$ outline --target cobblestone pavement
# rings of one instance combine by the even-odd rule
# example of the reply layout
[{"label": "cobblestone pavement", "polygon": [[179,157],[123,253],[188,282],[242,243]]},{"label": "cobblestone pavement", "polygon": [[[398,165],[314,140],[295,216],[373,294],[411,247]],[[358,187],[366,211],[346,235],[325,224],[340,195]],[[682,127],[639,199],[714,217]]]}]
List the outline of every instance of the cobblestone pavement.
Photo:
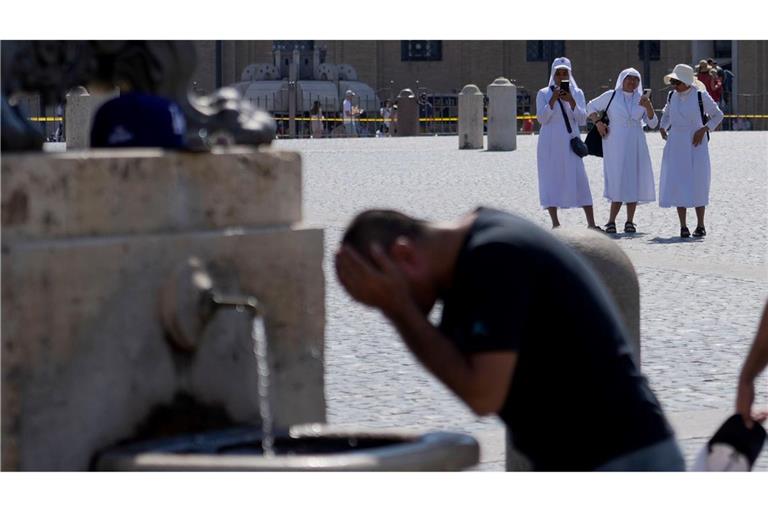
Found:
[{"label": "cobblestone pavement", "polygon": [[[520,136],[515,152],[458,151],[456,137],[428,137],[397,139],[343,139],[276,141],[275,148],[299,151],[304,157],[304,223],[325,228],[327,301],[326,356],[326,391],[330,423],[380,428],[388,427],[444,429],[477,434],[502,427],[496,418],[477,418],[419,365],[404,348],[392,328],[374,312],[351,302],[339,287],[332,270],[332,255],[345,224],[360,210],[371,207],[390,207],[432,220],[451,219],[479,205],[511,210],[548,229],[548,215],[539,207],[536,165],[536,136]],[[661,209],[654,203],[637,207],[638,234],[613,237],[631,258],[637,270],[641,288],[641,320],[643,369],[666,411],[673,414],[708,409],[731,410],[736,377],[755,332],[762,306],[768,297],[768,234],[768,132],[715,132],[711,141],[712,189],[706,220],[708,237],[681,241],[675,209]],[[607,221],[608,202],[602,198],[602,160],[589,156],[585,160],[599,223]],[[657,184],[663,144],[656,132],[647,135]],[[564,210],[560,215],[563,226],[587,225],[581,210]],[[685,438],[681,443],[689,462],[705,440]],[[768,385],[765,375],[758,383],[759,403],[768,404]],[[768,471],[768,448],[762,456],[757,468]],[[689,225],[696,226],[693,211],[689,211]],[[621,228],[625,218],[622,210],[617,223]]]}]

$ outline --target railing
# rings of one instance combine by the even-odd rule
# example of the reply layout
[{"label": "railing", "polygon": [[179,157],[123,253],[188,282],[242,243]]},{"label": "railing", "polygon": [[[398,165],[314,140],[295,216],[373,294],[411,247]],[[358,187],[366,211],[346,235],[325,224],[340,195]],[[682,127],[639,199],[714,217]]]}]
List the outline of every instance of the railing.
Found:
[{"label": "railing", "polygon": [[[306,111],[296,113],[296,138],[327,137],[347,137],[341,113],[336,109],[342,106],[321,96],[314,96],[307,94],[306,98],[311,104],[319,100],[323,115],[320,131],[316,134],[312,133],[310,113]],[[458,101],[452,102],[453,98],[435,96],[431,116],[422,115],[419,119],[422,135],[456,135],[458,119]],[[270,111],[277,123],[278,138],[291,138],[288,128],[290,120],[287,109],[287,91],[273,94],[268,99],[265,94],[250,101],[254,107]],[[736,114],[729,111],[728,103],[724,103],[725,118],[718,130],[768,130],[768,114]],[[358,137],[369,137],[393,135],[396,122],[392,120],[392,128],[388,135],[383,128],[385,120],[380,113],[380,108],[373,111],[366,110],[356,121]],[[56,129],[64,125],[64,116],[34,116],[27,119],[39,124],[47,139],[61,140],[64,131]],[[753,112],[765,106],[766,94],[739,94],[735,100],[740,112]],[[540,127],[534,115],[518,115],[518,134],[538,133]],[[378,97],[358,97],[356,103],[366,106],[374,104]],[[657,93],[656,107],[662,106],[666,101],[666,91],[660,89]],[[285,100],[286,109],[281,111],[266,107],[279,105]],[[661,115],[661,109],[657,109],[657,113]]]}]

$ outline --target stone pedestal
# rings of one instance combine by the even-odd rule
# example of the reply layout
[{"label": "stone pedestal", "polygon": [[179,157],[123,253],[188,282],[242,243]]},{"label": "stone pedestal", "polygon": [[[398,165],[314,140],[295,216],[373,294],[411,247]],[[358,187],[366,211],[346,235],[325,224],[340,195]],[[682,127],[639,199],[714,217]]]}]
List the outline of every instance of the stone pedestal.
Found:
[{"label": "stone pedestal", "polygon": [[403,89],[397,97],[397,115],[396,136],[415,136],[419,134],[419,111],[418,102],[416,96],[411,89]]},{"label": "stone pedestal", "polygon": [[473,84],[469,84],[464,87],[458,97],[458,125],[459,149],[483,149],[483,95],[477,86]]},{"label": "stone pedestal", "polygon": [[488,110],[488,151],[511,151],[516,149],[517,121],[517,88],[508,79],[500,77],[487,87],[489,101]]},{"label": "stone pedestal", "polygon": [[[192,154],[136,149],[3,156],[2,165],[2,470],[85,470],[95,453],[120,441],[154,433],[169,434],[195,429],[194,425],[259,424],[257,376],[249,314],[233,309],[218,309],[202,324],[195,350],[185,351],[172,346],[160,320],[160,294],[177,268],[193,256],[203,260],[230,290],[256,297],[264,307],[269,348],[273,418],[277,429],[300,423],[325,421],[323,358],[324,315],[323,232],[296,224],[301,220],[301,163],[298,154],[236,147],[218,154]],[[176,412],[159,420],[163,409]]]}]

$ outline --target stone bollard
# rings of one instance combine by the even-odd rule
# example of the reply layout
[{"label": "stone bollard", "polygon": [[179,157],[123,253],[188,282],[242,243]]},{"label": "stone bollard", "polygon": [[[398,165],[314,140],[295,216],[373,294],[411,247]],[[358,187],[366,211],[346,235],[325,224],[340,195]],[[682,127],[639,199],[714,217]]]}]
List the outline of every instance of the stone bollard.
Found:
[{"label": "stone bollard", "polygon": [[90,147],[90,135],[93,119],[98,108],[107,101],[120,95],[118,91],[96,94],[90,94],[84,87],[76,87],[67,93],[65,111],[65,133],[67,149],[84,149]]},{"label": "stone bollard", "polygon": [[488,151],[511,151],[516,149],[517,121],[517,88],[508,79],[500,77],[487,87],[489,101],[488,110]]},{"label": "stone bollard", "polygon": [[415,93],[410,89],[402,89],[397,97],[397,115],[396,136],[415,136],[419,134],[419,110],[418,103]]},{"label": "stone bollard", "polygon": [[469,84],[464,87],[458,97],[459,109],[458,129],[459,141],[459,149],[483,149],[483,95],[477,86],[473,84]]},{"label": "stone bollard", "polygon": [[560,228],[554,232],[567,244],[574,249],[591,264],[596,273],[608,290],[617,305],[630,337],[630,345],[633,351],[635,363],[641,368],[640,323],[640,306],[639,285],[636,273],[629,258],[614,241],[608,237],[593,230]]},{"label": "stone bollard", "polygon": [[[641,361],[640,340],[640,308],[639,285],[636,273],[630,260],[617,244],[606,236],[589,229],[561,228],[554,232],[559,238],[583,257],[591,266],[616,303],[629,335],[629,340],[635,362],[639,370]],[[511,434],[507,433],[506,471],[528,471],[532,469],[530,463],[524,455],[515,449]]]}]

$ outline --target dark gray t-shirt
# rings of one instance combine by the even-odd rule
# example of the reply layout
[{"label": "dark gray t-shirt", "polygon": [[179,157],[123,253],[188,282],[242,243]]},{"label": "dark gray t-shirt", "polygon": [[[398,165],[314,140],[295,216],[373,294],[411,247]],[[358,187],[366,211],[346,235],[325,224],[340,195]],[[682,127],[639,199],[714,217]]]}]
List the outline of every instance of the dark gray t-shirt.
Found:
[{"label": "dark gray t-shirt", "polygon": [[671,437],[671,432],[658,402],[632,359],[627,334],[615,305],[593,271],[581,257],[553,236],[524,219],[508,213],[481,208],[458,256],[452,287],[443,298],[442,332],[453,340],[462,352],[514,351],[518,353],[518,360],[506,399],[499,415],[511,431],[516,447],[529,457],[537,470],[591,470],[611,459]]}]

